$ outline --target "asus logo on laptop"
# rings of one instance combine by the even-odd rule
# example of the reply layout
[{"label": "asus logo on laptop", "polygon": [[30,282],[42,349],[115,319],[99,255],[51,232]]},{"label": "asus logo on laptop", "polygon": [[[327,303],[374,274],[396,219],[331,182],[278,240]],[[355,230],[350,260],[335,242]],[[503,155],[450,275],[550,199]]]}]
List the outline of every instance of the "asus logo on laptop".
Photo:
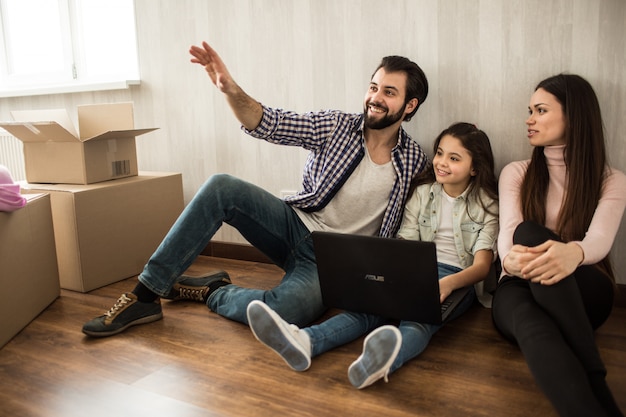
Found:
[{"label": "asus logo on laptop", "polygon": [[385,277],[382,275],[366,274],[365,276],[365,280],[381,282],[383,282],[385,281]]}]

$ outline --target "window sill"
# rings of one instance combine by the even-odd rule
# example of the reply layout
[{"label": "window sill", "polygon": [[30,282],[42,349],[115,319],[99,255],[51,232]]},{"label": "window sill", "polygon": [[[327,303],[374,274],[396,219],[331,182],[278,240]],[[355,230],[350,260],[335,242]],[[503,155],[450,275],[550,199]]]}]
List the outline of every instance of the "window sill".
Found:
[{"label": "window sill", "polygon": [[123,80],[121,81],[95,83],[84,83],[62,84],[44,87],[27,87],[12,89],[0,90],[0,98],[17,97],[44,95],[100,91],[111,90],[118,90],[127,89],[132,85],[140,85],[140,80]]}]

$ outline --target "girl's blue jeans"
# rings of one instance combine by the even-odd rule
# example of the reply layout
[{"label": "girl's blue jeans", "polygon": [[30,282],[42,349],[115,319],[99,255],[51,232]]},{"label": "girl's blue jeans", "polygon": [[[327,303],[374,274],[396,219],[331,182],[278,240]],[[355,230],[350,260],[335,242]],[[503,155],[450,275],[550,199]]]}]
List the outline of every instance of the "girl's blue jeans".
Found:
[{"label": "girl's blue jeans", "polygon": [[211,310],[223,316],[247,324],[246,309],[251,300],[260,300],[264,302],[289,322],[302,326],[318,318],[324,311],[318,281],[317,270],[310,233],[290,206],[270,193],[254,185],[225,174],[219,174],[211,177],[201,188],[184,210],[149,260],[139,278],[140,282],[158,295],[167,295],[177,279],[193,262],[206,246],[224,222],[237,229],[246,240],[267,255],[274,263],[285,271],[284,277],[274,288],[267,290],[244,288],[234,285],[227,285],[219,288],[210,295],[207,304]]},{"label": "girl's blue jeans", "polygon": [[[380,316],[360,313],[342,312],[319,324],[304,329],[308,334],[311,340],[312,356],[316,356],[331,349],[350,342],[367,333],[387,323],[388,319]],[[442,326],[408,321],[400,321],[399,329],[402,335],[402,344],[398,355],[390,369],[390,373],[401,367],[404,363],[417,356],[425,350],[431,338]],[[455,319],[468,310],[475,300],[475,293],[472,287],[471,290],[453,312],[448,321]],[[446,264],[438,263],[438,269],[439,279],[460,271],[460,269]]]}]

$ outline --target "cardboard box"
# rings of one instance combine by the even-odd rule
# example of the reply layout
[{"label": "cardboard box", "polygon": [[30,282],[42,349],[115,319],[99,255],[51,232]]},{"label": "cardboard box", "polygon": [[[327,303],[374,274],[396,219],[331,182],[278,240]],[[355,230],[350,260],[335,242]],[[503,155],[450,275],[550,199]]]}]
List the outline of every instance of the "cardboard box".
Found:
[{"label": "cardboard box", "polygon": [[76,131],[66,110],[43,110],[15,111],[11,112],[15,122],[0,122],[0,126],[23,142],[25,163],[26,178],[29,183],[51,183],[88,184],[137,175],[138,173],[135,137],[157,129],[134,129],[133,103],[116,103],[78,106],[78,121],[80,136]]},{"label": "cardboard box", "polygon": [[24,196],[28,199],[27,206],[9,213],[0,211],[0,288],[0,347],[4,346],[10,339],[18,333],[53,302],[60,294],[59,279],[51,210],[51,197],[47,194],[35,194]]},{"label": "cardboard box", "polygon": [[142,271],[145,264],[182,211],[184,204],[183,198],[182,177],[181,173],[166,173],[140,172],[138,176],[88,185],[19,183],[24,193],[50,193],[61,288],[83,292],[89,291],[138,274]]}]

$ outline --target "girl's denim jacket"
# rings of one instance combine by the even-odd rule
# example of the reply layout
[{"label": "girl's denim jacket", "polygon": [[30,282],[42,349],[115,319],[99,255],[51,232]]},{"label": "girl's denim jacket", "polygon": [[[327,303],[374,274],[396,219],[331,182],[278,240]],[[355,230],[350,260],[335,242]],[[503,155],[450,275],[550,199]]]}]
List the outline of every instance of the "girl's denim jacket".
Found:
[{"label": "girl's denim jacket", "polygon": [[[454,218],[453,220],[454,240],[461,264],[464,269],[472,265],[475,253],[481,250],[492,250],[496,255],[496,241],[499,229],[498,222],[498,203],[483,192],[480,195],[485,205],[493,214],[486,211],[479,202],[472,198],[467,199],[467,190],[455,199],[453,211]],[[428,241],[433,241],[440,222],[441,202],[443,195],[443,189],[442,184],[436,183],[419,185],[407,201],[401,226],[397,236],[406,239]]]}]

